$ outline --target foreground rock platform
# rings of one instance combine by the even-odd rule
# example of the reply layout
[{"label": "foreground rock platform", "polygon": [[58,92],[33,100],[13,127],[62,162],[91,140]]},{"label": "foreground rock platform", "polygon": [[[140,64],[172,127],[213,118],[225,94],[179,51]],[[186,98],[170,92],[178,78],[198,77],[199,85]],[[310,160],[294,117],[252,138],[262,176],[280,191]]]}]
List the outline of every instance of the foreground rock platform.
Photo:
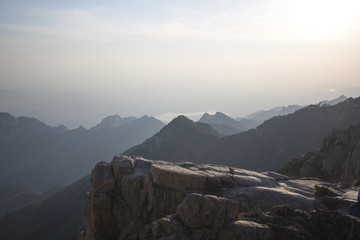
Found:
[{"label": "foreground rock platform", "polygon": [[[341,189],[331,184],[315,179],[306,179],[290,180],[286,176],[273,172],[265,172],[261,173],[218,165],[204,164],[196,164],[189,162],[171,162],[150,160],[139,157],[117,156],[110,162],[99,162],[93,170],[91,175],[92,189],[86,194],[85,230],[81,235],[81,239],[91,240],[116,239],[258,239],[325,239],[360,239],[360,219],[342,214],[357,197],[357,189]],[[319,227],[326,230],[322,235]]]}]

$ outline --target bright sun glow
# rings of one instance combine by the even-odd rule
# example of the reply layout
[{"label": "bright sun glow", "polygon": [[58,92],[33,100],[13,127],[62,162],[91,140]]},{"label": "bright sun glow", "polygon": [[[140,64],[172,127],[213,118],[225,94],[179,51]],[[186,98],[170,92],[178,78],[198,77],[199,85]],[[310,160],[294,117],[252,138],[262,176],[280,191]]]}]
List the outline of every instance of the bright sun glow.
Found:
[{"label": "bright sun glow", "polygon": [[360,11],[360,0],[292,0],[289,1],[288,20],[289,20],[288,25],[294,30],[295,34],[307,38],[314,38],[335,37],[340,35],[351,29],[354,25],[358,23],[358,18]]}]

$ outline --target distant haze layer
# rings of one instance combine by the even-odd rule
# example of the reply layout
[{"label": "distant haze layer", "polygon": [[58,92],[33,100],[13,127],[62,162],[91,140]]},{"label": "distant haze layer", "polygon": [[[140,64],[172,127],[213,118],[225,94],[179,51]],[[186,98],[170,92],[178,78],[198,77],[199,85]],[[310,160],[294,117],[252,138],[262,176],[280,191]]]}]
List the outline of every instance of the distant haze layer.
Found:
[{"label": "distant haze layer", "polygon": [[[302,105],[337,97],[342,94],[349,96],[353,95],[344,93],[329,95],[353,87],[359,87],[360,67],[360,2],[356,0],[297,0],[223,1],[219,0],[201,1],[161,1],[157,0],[141,1],[97,1],[93,0],[68,1],[21,0],[17,1],[0,1],[0,89],[25,90],[29,97],[24,99],[21,94],[14,93],[1,106],[1,111],[7,111],[17,115],[32,115],[52,124],[62,123],[72,126],[76,124],[93,125],[106,116],[117,113],[123,116],[148,114],[166,116],[176,113],[197,113],[207,111],[222,111],[237,118],[255,111],[280,105],[297,104]],[[54,119],[66,114],[66,119],[56,122],[50,119],[44,109],[52,108]],[[28,112],[18,110],[18,105],[31,105]],[[80,123],[79,118],[88,119]]]},{"label": "distant haze layer", "polygon": [[101,122],[101,119],[110,115],[118,114],[123,117],[130,116],[140,117],[144,115],[153,116],[166,123],[180,115],[184,115],[197,122],[203,113],[213,114],[217,111],[222,111],[232,117],[243,117],[251,113],[261,110],[266,110],[278,106],[284,106],[295,104],[304,106],[325,100],[335,99],[342,94],[348,97],[356,97],[360,96],[360,88],[352,88],[341,91],[316,93],[308,93],[303,95],[296,99],[290,99],[274,97],[269,96],[265,99],[257,95],[249,96],[244,96],[240,95],[232,99],[213,99],[209,98],[198,99],[192,103],[190,100],[193,96],[187,96],[188,100],[180,98],[173,102],[169,102],[165,99],[162,101],[156,101],[152,98],[147,99],[134,93],[133,97],[126,97],[120,93],[111,92],[71,91],[44,91],[31,89],[27,90],[22,89],[18,90],[0,90],[0,112],[8,112],[15,116],[27,116],[34,117],[50,125],[55,126],[62,124],[69,128],[75,128],[81,125],[87,128],[92,127]]}]

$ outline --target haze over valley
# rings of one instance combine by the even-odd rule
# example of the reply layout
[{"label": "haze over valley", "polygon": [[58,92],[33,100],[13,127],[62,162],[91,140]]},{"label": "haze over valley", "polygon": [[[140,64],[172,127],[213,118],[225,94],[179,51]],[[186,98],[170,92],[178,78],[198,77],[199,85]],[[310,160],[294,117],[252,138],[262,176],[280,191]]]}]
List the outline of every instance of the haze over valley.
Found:
[{"label": "haze over valley", "polygon": [[360,2],[355,0],[335,0],[185,1],[138,0],[134,1],[96,0],[65,1],[25,0],[14,1],[0,0],[0,240],[22,240],[195,239],[250,239],[259,240],[288,239],[360,239]]}]

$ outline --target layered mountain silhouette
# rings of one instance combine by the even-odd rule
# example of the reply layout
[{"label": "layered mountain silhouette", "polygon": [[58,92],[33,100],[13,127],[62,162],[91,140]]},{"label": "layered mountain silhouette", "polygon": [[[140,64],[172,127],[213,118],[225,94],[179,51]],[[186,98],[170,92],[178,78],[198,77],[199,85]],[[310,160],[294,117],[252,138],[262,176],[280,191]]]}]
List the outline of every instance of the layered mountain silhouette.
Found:
[{"label": "layered mountain silhouette", "polygon": [[105,119],[98,125],[88,130],[80,126],[78,129],[67,130],[63,127],[50,127],[33,118],[15,118],[9,114],[3,112],[0,117],[0,187],[5,187],[14,184],[37,190],[44,191],[56,185],[62,185],[69,184],[89,173],[95,163],[104,159],[108,159],[132,146],[140,143],[153,135],[161,129],[164,125],[162,122],[152,117],[144,116],[140,118],[121,118],[118,116],[111,116]]},{"label": "layered mountain silhouette", "polygon": [[92,130],[103,129],[107,129],[105,128],[111,129],[119,127],[122,125],[130,122],[136,120],[136,118],[134,117],[125,117],[123,118],[118,115],[113,115],[105,118],[97,125],[90,129]]},{"label": "layered mountain silhouette", "polygon": [[348,98],[347,97],[343,95],[339,96],[339,97],[332,100],[328,100],[322,101],[318,104],[322,105],[335,105],[344,101]]},{"label": "layered mountain silhouette", "polygon": [[260,124],[269,119],[276,116],[281,116],[293,113],[297,110],[298,110],[304,107],[303,106],[297,105],[290,105],[286,106],[283,106],[275,107],[269,110],[261,110],[250,114],[246,116],[245,115],[245,119],[250,119],[254,121],[256,121]]},{"label": "layered mountain silhouette", "polygon": [[288,115],[275,117],[266,121],[255,129],[221,138],[206,134],[201,135],[204,139],[208,139],[207,143],[190,144],[192,139],[198,139],[198,135],[199,131],[194,131],[194,127],[180,135],[181,131],[184,127],[184,122],[187,122],[186,126],[194,126],[193,121],[181,117],[182,121],[174,121],[164,128],[157,134],[143,143],[124,152],[127,155],[138,155],[154,159],[164,159],[178,161],[190,161],[200,163],[216,163],[239,167],[254,170],[276,170],[286,162],[305,152],[312,150],[320,146],[323,138],[327,133],[333,129],[344,129],[351,125],[360,122],[360,98],[350,98],[345,101],[333,106],[317,104],[306,107]]},{"label": "layered mountain silhouette", "polygon": [[257,126],[259,124],[255,121],[254,121],[247,119],[242,119],[238,121],[221,112],[217,112],[213,115],[211,115],[207,113],[203,114],[203,115],[198,122],[208,123],[211,127],[221,134],[225,135],[229,135],[239,133],[248,130]]},{"label": "layered mountain silhouette", "polygon": [[2,144],[7,142],[13,140],[28,138],[35,136],[47,135],[57,133],[66,132],[67,128],[61,125],[57,127],[50,127],[45,124],[34,118],[24,117],[15,118],[8,113],[0,113],[0,143]]},{"label": "layered mountain silhouette", "polygon": [[[293,113],[298,110],[305,107],[306,106],[294,105],[289,105],[287,106],[280,106],[272,108],[269,110],[262,110],[252,113],[248,115],[243,118],[238,118],[237,120],[247,119],[258,123],[258,125],[269,119],[273,117],[287,115]],[[322,106],[329,105],[335,105],[346,100],[347,98],[346,96],[342,95],[332,100],[328,100],[322,101],[318,104]]]},{"label": "layered mountain silhouette", "polygon": [[221,136],[212,128],[207,124],[199,122],[194,122],[183,116],[179,116],[173,120],[156,134],[143,143],[132,148],[124,152],[124,154],[140,155],[146,157],[150,156],[154,159],[167,159],[171,161],[182,161],[185,159],[202,159],[206,153],[203,150],[210,147],[215,146]]},{"label": "layered mountain silhouette", "polygon": [[[189,161],[199,163],[215,163],[256,170],[268,170],[277,169],[287,161],[320,146],[324,136],[334,129],[346,129],[349,125],[360,124],[360,98],[350,99],[333,106],[322,103],[306,107],[284,116],[273,117],[254,129],[224,137],[212,124],[217,124],[216,120],[231,126],[226,115],[219,113],[207,119],[208,123],[194,122],[183,116],[178,117],[164,127],[163,123],[153,118],[145,116],[139,119],[131,117],[125,118],[116,115],[107,117],[96,126],[90,129],[80,128],[69,130],[62,126],[51,127],[33,118],[16,118],[6,113],[0,114],[0,199],[0,210],[12,205],[11,210],[29,202],[40,201],[25,206],[10,213],[3,211],[0,220],[0,239],[70,239],[82,231],[85,193],[90,186],[89,175],[65,188],[45,190],[57,184],[68,184],[89,173],[95,164],[102,160],[110,160],[113,156],[129,148],[124,154],[131,155],[138,155],[153,159],[160,159],[168,161]],[[345,131],[339,135],[336,130],[333,138],[328,137],[327,146],[340,141],[330,139],[354,139]],[[174,183],[182,185],[182,180],[170,182],[163,176],[172,176],[168,179],[184,175],[180,170],[179,174],[157,175],[164,178],[164,185]],[[228,166],[221,170],[221,177],[225,176],[228,180],[213,183],[229,184],[234,179],[228,174]],[[92,199],[104,208],[109,207],[104,202],[113,201],[112,198],[102,199],[101,194]],[[140,159],[141,164],[134,164],[138,169],[130,180],[136,182],[141,168],[148,165]],[[194,170],[191,164],[184,162],[181,166]],[[202,166],[201,171],[214,175],[209,169]],[[164,193],[177,194],[166,188]],[[110,181],[99,181],[106,186]],[[113,219],[102,215],[106,220],[113,221]],[[350,145],[356,150],[358,145]],[[137,199],[130,204],[138,204]],[[192,185],[193,180],[185,183]],[[195,173],[188,176],[193,179]],[[135,210],[142,212],[142,207]],[[131,210],[125,214],[132,214]],[[159,198],[164,199],[160,193]],[[122,215],[122,211],[116,213]],[[209,184],[206,179],[205,185]]]}]

